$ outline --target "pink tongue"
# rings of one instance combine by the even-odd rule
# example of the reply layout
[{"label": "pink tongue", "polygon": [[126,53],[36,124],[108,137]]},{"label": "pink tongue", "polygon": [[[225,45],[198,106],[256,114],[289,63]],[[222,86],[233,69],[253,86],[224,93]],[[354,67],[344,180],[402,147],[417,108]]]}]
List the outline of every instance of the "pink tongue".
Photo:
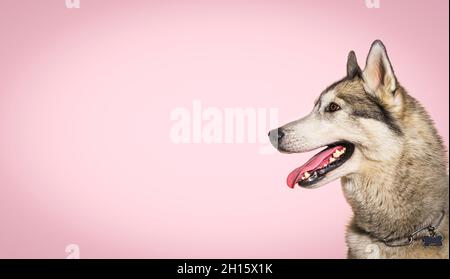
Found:
[{"label": "pink tongue", "polygon": [[[323,167],[324,164],[327,163],[328,159],[336,150],[341,149],[342,149],[342,146],[337,146],[332,148],[326,149],[312,157],[308,162],[301,166],[302,167],[297,168],[290,173],[287,178],[287,184],[290,188],[294,188],[295,185],[300,179],[306,171],[312,171],[318,168],[319,167]],[[327,161],[324,160],[326,159]]]}]

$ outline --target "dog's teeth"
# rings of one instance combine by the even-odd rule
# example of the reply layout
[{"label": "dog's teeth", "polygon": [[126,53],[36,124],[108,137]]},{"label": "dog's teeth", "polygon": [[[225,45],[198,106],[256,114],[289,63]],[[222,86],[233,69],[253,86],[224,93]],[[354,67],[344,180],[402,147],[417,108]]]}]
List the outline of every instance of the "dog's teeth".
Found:
[{"label": "dog's teeth", "polygon": [[341,149],[343,150],[336,150],[334,154],[333,155],[335,158],[340,156],[345,153],[345,148]]},{"label": "dog's teeth", "polygon": [[304,175],[305,179],[309,178],[310,176],[311,175],[307,172],[305,172]]},{"label": "dog's teeth", "polygon": [[329,159],[330,164],[331,163],[332,163],[336,161],[336,159],[332,157]]},{"label": "dog's teeth", "polygon": [[343,153],[342,151],[338,150],[337,150],[333,153],[333,157],[337,158],[341,156]]}]

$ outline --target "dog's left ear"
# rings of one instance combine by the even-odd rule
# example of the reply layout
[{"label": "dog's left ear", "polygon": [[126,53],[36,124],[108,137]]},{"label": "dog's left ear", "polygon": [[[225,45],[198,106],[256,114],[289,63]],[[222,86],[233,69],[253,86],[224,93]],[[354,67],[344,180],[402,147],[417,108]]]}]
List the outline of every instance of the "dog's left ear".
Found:
[{"label": "dog's left ear", "polygon": [[362,74],[366,91],[370,94],[374,95],[383,101],[384,104],[389,106],[392,110],[397,111],[401,107],[402,99],[401,93],[397,93],[398,83],[384,45],[380,40],[376,40],[372,45],[368,55],[365,68]]},{"label": "dog's left ear", "polygon": [[389,59],[384,44],[380,40],[376,40],[372,45],[368,55],[365,68],[363,72],[363,78],[365,82],[367,88],[370,93],[376,93],[379,89],[383,89],[389,93],[393,94],[397,88],[397,80],[395,76]]}]

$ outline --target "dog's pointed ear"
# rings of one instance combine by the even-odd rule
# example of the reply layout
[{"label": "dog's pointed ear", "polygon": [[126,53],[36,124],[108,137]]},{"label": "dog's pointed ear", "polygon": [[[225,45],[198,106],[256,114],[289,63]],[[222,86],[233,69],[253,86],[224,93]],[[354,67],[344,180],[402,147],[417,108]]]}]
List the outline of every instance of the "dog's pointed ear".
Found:
[{"label": "dog's pointed ear", "polygon": [[380,40],[376,40],[372,45],[368,55],[365,68],[363,72],[363,78],[365,82],[367,89],[370,93],[375,93],[381,89],[382,93],[383,92],[394,94],[397,88],[397,81],[392,67],[384,45]]},{"label": "dog's pointed ear", "polygon": [[381,41],[377,40],[372,45],[368,55],[365,68],[362,74],[365,89],[367,93],[373,95],[382,101],[383,105],[390,111],[394,113],[402,113],[404,94],[402,90],[398,90],[399,86],[385,47]]},{"label": "dog's pointed ear", "polygon": [[348,55],[347,62],[347,78],[352,79],[357,75],[361,76],[361,70],[358,64],[356,56],[354,51],[350,51]]}]

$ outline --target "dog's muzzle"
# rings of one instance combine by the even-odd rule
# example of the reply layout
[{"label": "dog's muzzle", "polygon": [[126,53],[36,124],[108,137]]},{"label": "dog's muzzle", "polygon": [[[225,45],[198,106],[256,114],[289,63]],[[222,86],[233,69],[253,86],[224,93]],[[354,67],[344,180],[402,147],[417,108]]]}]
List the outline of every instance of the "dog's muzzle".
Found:
[{"label": "dog's muzzle", "polygon": [[284,136],[285,136],[284,132],[280,129],[272,129],[268,134],[270,141],[273,146],[278,149]]}]

